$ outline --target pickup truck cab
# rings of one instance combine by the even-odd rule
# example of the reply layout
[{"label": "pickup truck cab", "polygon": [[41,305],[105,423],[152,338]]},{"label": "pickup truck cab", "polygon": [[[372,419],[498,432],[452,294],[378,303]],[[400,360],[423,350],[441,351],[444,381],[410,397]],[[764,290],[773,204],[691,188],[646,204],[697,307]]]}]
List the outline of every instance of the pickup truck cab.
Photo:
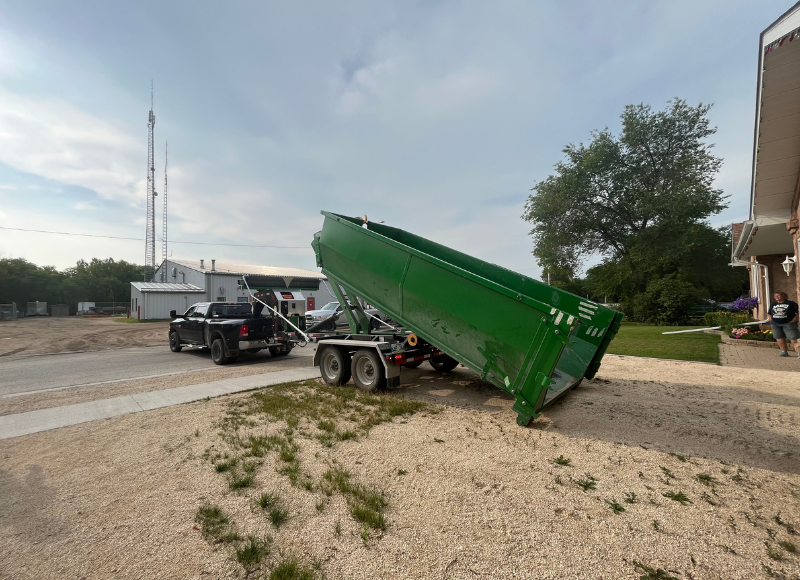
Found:
[{"label": "pickup truck cab", "polygon": [[184,346],[198,346],[210,348],[213,363],[220,365],[235,361],[242,351],[255,353],[267,347],[273,356],[287,355],[294,345],[285,332],[276,329],[275,319],[270,316],[261,316],[263,306],[259,304],[236,303],[204,302],[192,305],[184,314],[179,315],[174,311],[170,312],[169,344],[172,352],[180,352]]}]

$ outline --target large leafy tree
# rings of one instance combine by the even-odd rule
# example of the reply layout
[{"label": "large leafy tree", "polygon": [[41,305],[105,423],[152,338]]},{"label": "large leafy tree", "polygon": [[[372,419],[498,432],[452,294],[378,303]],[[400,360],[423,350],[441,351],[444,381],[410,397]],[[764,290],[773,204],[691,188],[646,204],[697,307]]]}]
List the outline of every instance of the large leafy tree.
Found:
[{"label": "large leafy tree", "polygon": [[[624,301],[649,293],[657,308],[661,295],[681,296],[683,306],[674,312],[683,312],[690,303],[703,297],[739,291],[738,277],[727,266],[725,232],[711,228],[704,220],[726,207],[724,193],[712,185],[722,161],[711,153],[712,146],[707,140],[716,131],[707,118],[710,105],[689,106],[684,100],[674,99],[660,112],[644,104],[626,106],[622,116],[622,131],[616,136],[607,128],[593,133],[589,144],[569,145],[563,150],[567,158],[556,165],[556,173],[535,185],[522,217],[532,224],[533,252],[543,268],[543,277],[549,275],[560,286],[580,285],[586,291]],[[576,278],[587,258],[601,258],[601,266],[590,269],[586,281]],[[673,322],[684,315],[679,313],[666,317]],[[654,319],[652,315],[640,314],[637,318]],[[640,307],[639,312],[654,310]]]}]

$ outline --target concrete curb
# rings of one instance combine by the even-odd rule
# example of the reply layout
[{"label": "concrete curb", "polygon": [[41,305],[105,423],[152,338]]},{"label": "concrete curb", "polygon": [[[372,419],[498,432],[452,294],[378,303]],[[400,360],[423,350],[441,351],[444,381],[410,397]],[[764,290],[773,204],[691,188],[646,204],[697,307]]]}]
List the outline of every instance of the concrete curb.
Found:
[{"label": "concrete curb", "polygon": [[140,393],[119,397],[4,416],[0,416],[0,439],[6,439],[58,428],[191,402],[210,397],[215,397],[283,383],[310,379],[320,376],[317,367],[305,367],[222,380],[170,389]]}]

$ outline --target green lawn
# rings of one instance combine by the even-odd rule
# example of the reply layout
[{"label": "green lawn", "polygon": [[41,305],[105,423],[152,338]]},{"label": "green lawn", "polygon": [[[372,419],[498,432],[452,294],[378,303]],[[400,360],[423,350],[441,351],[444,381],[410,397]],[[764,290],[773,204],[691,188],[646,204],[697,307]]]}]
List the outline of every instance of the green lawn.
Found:
[{"label": "green lawn", "polygon": [[663,335],[662,332],[700,328],[689,326],[657,326],[638,323],[623,323],[617,335],[611,342],[607,352],[613,354],[650,357],[657,358],[719,363],[719,358],[717,345],[722,340],[719,335],[706,334],[701,332],[675,335]]}]

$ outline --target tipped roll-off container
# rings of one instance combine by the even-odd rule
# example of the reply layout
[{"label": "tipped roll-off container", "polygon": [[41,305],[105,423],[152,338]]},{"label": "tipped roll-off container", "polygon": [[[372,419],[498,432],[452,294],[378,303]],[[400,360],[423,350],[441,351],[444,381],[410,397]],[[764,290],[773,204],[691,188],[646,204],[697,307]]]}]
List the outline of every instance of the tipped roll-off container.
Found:
[{"label": "tipped roll-off container", "polygon": [[515,272],[481,260],[397,228],[323,211],[324,223],[312,242],[318,265],[331,282],[343,288],[350,299],[355,295],[376,307],[407,329],[514,397],[518,423],[525,426],[542,410],[585,378],[592,379],[599,369],[602,357],[619,328],[623,314]]}]

